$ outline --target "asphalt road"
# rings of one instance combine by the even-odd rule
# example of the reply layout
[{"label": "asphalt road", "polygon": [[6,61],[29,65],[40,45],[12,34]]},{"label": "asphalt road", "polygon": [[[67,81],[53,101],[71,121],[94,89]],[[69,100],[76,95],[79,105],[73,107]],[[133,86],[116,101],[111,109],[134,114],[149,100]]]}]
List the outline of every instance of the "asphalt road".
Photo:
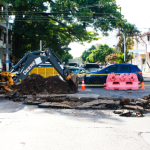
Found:
[{"label": "asphalt road", "polygon": [[[8,100],[0,99],[0,150],[63,150],[61,149],[69,150],[99,150],[97,149],[106,150],[136,150],[150,150],[150,113],[143,114],[145,116],[140,118],[136,117],[121,117],[117,114],[113,114],[113,110],[86,110],[64,109],[49,109],[39,108],[36,106],[25,105],[21,103],[13,102]],[[146,95],[150,94],[150,86],[145,86],[145,90],[132,91],[132,93],[128,93],[125,91],[113,90],[115,91],[108,91],[102,88],[98,88],[86,87],[86,91],[81,91],[79,86],[79,92],[76,94],[98,94],[102,96],[117,97],[121,96],[124,97],[135,98],[140,98]]]},{"label": "asphalt road", "polygon": [[113,112],[109,110],[89,110],[55,109],[49,109],[39,108],[35,106],[24,105],[20,103],[16,103],[6,100],[0,100],[0,149],[3,150],[63,150],[61,149],[70,150],[99,150],[97,149],[106,150],[136,150],[150,150],[150,113],[145,114],[142,118],[125,117],[121,117],[118,115],[113,114]]},{"label": "asphalt road", "polygon": [[95,87],[85,86],[86,90],[85,91],[81,91],[81,86],[79,86],[78,91],[79,89],[79,94],[98,94],[102,96],[115,97],[122,97],[126,98],[126,97],[134,99],[138,98],[142,98],[144,96],[148,96],[150,93],[150,86],[146,86],[146,85],[150,85],[150,82],[144,82],[145,85],[145,89],[144,90],[139,88],[139,90],[127,90],[133,93],[128,93],[127,91],[123,90],[119,91],[121,90],[105,90],[104,87]]}]

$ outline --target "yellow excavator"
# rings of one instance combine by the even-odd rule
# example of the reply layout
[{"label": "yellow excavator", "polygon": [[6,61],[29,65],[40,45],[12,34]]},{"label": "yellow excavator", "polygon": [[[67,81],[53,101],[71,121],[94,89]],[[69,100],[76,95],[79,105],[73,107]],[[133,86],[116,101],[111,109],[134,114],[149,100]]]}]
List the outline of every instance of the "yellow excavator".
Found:
[{"label": "yellow excavator", "polygon": [[[71,73],[69,69],[61,66],[62,62],[50,48],[48,48],[44,51],[40,51],[30,52],[26,53],[22,59],[12,68],[10,72],[1,72],[0,74],[0,78],[1,88],[2,88],[8,91],[11,91],[10,87],[15,83],[21,83],[24,79],[34,67],[36,67],[42,63],[42,64],[46,62],[47,61],[49,61],[52,65],[66,82],[67,82],[71,90],[76,91],[78,90],[79,77],[75,74]],[[13,72],[18,72],[12,77]]]},{"label": "yellow excavator", "polygon": [[11,73],[9,72],[0,72],[0,87],[2,90],[11,91],[13,91],[10,89],[11,85],[13,85],[14,84]]}]

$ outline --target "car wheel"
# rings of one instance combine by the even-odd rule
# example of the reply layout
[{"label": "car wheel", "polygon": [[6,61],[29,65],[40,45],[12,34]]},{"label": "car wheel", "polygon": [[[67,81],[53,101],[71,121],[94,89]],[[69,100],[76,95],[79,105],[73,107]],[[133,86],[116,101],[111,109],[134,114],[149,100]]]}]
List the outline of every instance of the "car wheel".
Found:
[{"label": "car wheel", "polygon": [[143,82],[144,82],[144,80],[138,77],[138,82],[139,80],[140,84]]},{"label": "car wheel", "polygon": [[92,80],[92,84],[103,84],[103,82],[101,78],[95,78]]}]

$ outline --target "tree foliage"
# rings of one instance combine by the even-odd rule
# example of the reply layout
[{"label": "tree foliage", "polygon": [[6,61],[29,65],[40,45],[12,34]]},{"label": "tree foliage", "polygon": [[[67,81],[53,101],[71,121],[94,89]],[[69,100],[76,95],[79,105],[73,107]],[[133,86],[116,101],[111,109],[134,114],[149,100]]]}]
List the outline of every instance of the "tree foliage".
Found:
[{"label": "tree foliage", "polygon": [[117,62],[119,58],[118,53],[114,53],[112,54],[111,54],[107,56],[106,55],[105,61],[110,62]]},{"label": "tree foliage", "polygon": [[92,45],[90,49],[89,47],[89,49],[84,51],[81,56],[81,57],[83,61],[84,62],[85,62],[87,57],[93,52],[91,51],[97,48],[93,45]]},{"label": "tree foliage", "polygon": [[[133,38],[131,37],[126,36],[125,39],[125,50],[126,56],[125,57],[125,61],[128,62],[132,59],[133,59],[133,55],[131,54],[129,54],[129,50],[132,49],[133,49],[134,43]],[[123,63],[124,61],[124,53],[121,53],[122,46],[124,43],[124,38],[122,34],[118,34],[117,36],[119,36],[119,43],[118,41],[117,46],[120,50],[119,58],[118,62],[119,62]]]},{"label": "tree foliage", "polygon": [[98,47],[97,49],[95,46],[93,46],[87,50],[82,53],[81,58],[84,60],[82,61],[93,63],[98,61],[99,62],[105,62],[105,57],[110,54],[113,53],[117,53],[117,51],[115,49],[111,48],[106,44],[102,45],[101,43]]},{"label": "tree foliage", "polygon": [[62,62],[65,62],[65,65],[68,64],[68,60],[71,59],[73,59],[73,56],[69,53],[65,55],[63,55]]},{"label": "tree foliage", "polygon": [[[13,51],[15,55],[19,57],[23,55],[26,51],[33,51],[39,49],[40,40],[42,40],[44,47],[51,47],[61,59],[69,50],[68,46],[70,42],[80,42],[82,43],[86,41],[90,42],[93,40],[98,40],[98,35],[97,31],[100,30],[106,36],[108,31],[112,31],[115,28],[121,28],[128,27],[128,22],[124,19],[122,14],[118,11],[119,7],[116,4],[115,0],[73,0],[75,1],[69,0],[54,0],[56,1],[48,0],[15,0],[17,1],[11,0],[1,0],[12,5],[9,8],[9,14],[15,15],[13,30],[13,36],[12,34],[13,42]],[[83,21],[87,27],[91,27],[96,30],[90,31],[83,28]]]},{"label": "tree foliage", "polygon": [[105,62],[105,57],[110,54],[113,53],[117,53],[117,51],[115,49],[111,48],[106,44],[102,45],[103,44],[100,44],[97,49],[91,51],[93,52],[86,58],[86,61],[93,63],[98,61],[99,62]]},{"label": "tree foliage", "polygon": [[[118,58],[117,62],[120,63],[124,63],[124,53],[120,53],[119,55],[118,53]],[[133,55],[131,53],[130,55],[128,51],[126,51],[126,62],[128,62],[133,59]]]},{"label": "tree foliage", "polygon": [[[124,53],[120,52],[122,53],[111,54],[107,56],[106,57],[105,61],[109,62],[120,63],[124,63]],[[128,50],[127,52],[126,50],[126,62],[128,62],[133,59],[133,55],[129,54]]]},{"label": "tree foliage", "polygon": [[[125,37],[125,49],[130,50],[128,49],[133,49],[134,43],[134,41],[132,37]],[[119,37],[119,42],[118,40],[117,46],[120,50],[121,53],[122,46],[124,43],[124,38],[122,34],[118,34],[117,36]]]}]

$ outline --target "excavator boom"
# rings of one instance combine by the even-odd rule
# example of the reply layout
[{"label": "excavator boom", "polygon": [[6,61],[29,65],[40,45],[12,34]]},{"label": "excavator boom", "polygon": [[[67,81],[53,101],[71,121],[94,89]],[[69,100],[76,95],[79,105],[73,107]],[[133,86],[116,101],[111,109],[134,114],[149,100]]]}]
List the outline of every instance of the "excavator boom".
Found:
[{"label": "excavator boom", "polygon": [[[24,57],[17,63],[11,71],[12,74],[14,71],[18,71],[18,68],[20,69],[20,70],[16,76],[15,75],[15,79],[14,77],[16,83],[21,82],[29,73],[34,67],[36,67],[42,63],[46,63],[44,62],[49,61],[52,65],[62,77],[68,84],[71,90],[77,91],[78,90],[78,86],[79,80],[78,76],[74,74],[72,74],[68,68],[61,68],[61,66],[59,66],[63,63],[61,61],[53,51],[49,48],[48,48],[44,51],[39,51],[28,53],[26,53]],[[21,65],[21,68],[19,68],[20,67]]]}]

